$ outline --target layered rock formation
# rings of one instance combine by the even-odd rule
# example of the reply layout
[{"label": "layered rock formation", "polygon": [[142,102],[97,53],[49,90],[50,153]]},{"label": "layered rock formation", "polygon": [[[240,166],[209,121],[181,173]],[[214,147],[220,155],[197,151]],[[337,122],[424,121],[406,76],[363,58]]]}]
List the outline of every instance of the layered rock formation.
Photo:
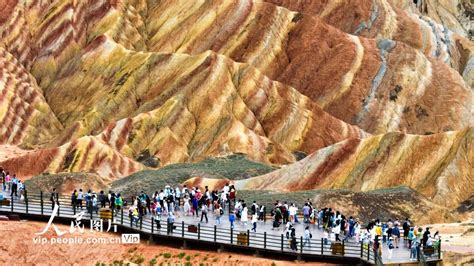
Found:
[{"label": "layered rock formation", "polygon": [[33,176],[46,173],[73,172],[89,172],[96,173],[100,176],[110,181],[118,177],[122,177],[143,169],[144,166],[121,154],[100,140],[95,137],[83,137],[58,147],[46,149],[41,149],[4,160],[0,160],[0,164],[11,173],[15,173],[21,180],[26,180]]},{"label": "layered rock formation", "polygon": [[[320,188],[348,188],[362,191],[400,185],[409,186],[437,203],[455,206],[472,196],[472,175],[473,77],[472,42],[445,21],[449,16],[441,14],[441,4],[424,0],[420,11],[414,6],[395,0],[351,1],[280,1],[224,0],[202,1],[89,0],[85,1],[9,0],[0,2],[0,115],[2,123],[0,143],[34,150],[0,160],[0,165],[23,177],[49,172],[91,172],[105,179],[104,183],[147,168],[139,162],[144,155],[152,160],[150,167],[201,160],[207,157],[243,153],[253,160],[276,166],[289,165],[273,173],[238,182],[238,188],[293,191]],[[295,153],[312,154],[297,163]],[[196,178],[195,182],[212,182]]]},{"label": "layered rock formation", "polygon": [[[304,14],[315,15],[319,17],[325,22],[347,33],[370,38],[379,38],[390,39],[404,43],[422,52],[426,55],[440,60],[458,71],[463,77],[466,83],[472,88],[474,84],[474,46],[467,37],[466,33],[469,26],[461,26],[455,16],[463,20],[469,20],[468,1],[418,1],[418,5],[412,1],[384,0],[362,1],[303,1],[267,0],[267,2],[273,3]],[[474,11],[473,6],[470,12]]]},{"label": "layered rock formation", "polygon": [[348,140],[320,150],[302,160],[291,165],[265,175],[235,182],[236,186],[241,189],[259,189],[283,191],[293,191],[317,188],[327,188],[336,189],[341,188],[359,191],[368,191],[373,189],[403,185],[411,187],[438,204],[450,207],[456,207],[471,196],[473,192],[472,185],[474,178],[473,164],[474,156],[474,130],[472,127],[461,131],[425,136],[408,135],[396,133],[375,136],[362,140]]}]

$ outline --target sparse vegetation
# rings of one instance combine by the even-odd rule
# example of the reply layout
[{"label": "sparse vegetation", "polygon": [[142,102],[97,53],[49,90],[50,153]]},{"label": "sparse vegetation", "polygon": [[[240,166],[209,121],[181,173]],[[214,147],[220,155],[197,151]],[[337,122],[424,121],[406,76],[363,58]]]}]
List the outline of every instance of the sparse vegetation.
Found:
[{"label": "sparse vegetation", "polygon": [[167,259],[171,258],[172,254],[171,256],[171,253],[163,253],[163,257]]},{"label": "sparse vegetation", "polygon": [[236,180],[261,175],[275,170],[275,168],[249,160],[245,155],[240,154],[236,154],[220,158],[211,158],[195,163],[182,163],[169,165],[157,170],[151,170],[141,171],[127,177],[118,180],[112,183],[113,190],[120,191],[127,193],[136,193],[146,188],[150,194],[162,188],[167,185],[175,185],[183,182],[191,177],[196,176],[219,179],[226,178]]}]

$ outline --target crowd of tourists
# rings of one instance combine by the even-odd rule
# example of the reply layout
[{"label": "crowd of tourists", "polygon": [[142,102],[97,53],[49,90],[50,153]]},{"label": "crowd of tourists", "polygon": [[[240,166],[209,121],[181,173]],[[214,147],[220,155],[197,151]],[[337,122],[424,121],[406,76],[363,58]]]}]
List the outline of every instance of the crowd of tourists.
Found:
[{"label": "crowd of tourists", "polygon": [[14,174],[11,174],[7,171],[2,168],[0,168],[0,175],[2,187],[2,191],[4,192],[8,192],[9,193],[11,197],[23,198],[24,196],[24,192],[26,188],[24,183]]},{"label": "crowd of tourists", "polygon": [[[238,223],[242,227],[248,227],[251,231],[256,232],[258,224],[266,220],[266,206],[253,201],[250,205],[243,199],[237,199],[234,185],[227,184],[220,190],[209,190],[206,185],[203,190],[197,187],[177,186],[173,188],[167,185],[161,190],[148,194],[143,191],[134,196],[128,198],[128,202],[118,193],[110,191],[106,195],[102,190],[97,194],[90,191],[83,193],[82,189],[73,192],[71,197],[72,205],[76,208],[83,208],[83,201],[88,211],[97,213],[99,207],[108,207],[114,209],[116,214],[126,203],[128,214],[133,225],[138,226],[140,221],[146,216],[152,216],[160,229],[162,218],[166,217],[168,232],[172,232],[176,216],[186,216],[197,217],[201,223],[209,223],[209,214],[213,214],[214,225],[221,225],[225,212],[231,229]],[[296,203],[276,201],[270,211],[272,223],[272,230],[283,230],[291,249],[297,251],[299,243],[295,228],[296,224],[304,224],[304,231],[301,236],[303,240],[302,247],[310,247],[312,235],[310,228],[321,230],[324,244],[348,241],[365,244],[381,255],[382,251],[382,245],[387,245],[388,259],[392,258],[393,250],[399,248],[402,242],[411,252],[411,259],[416,260],[420,247],[438,247],[440,238],[438,232],[432,237],[428,227],[424,230],[420,227],[414,226],[408,218],[401,223],[398,219],[383,221],[377,219],[364,224],[352,216],[346,216],[339,211],[331,208],[315,208],[309,198],[301,206],[301,211]]]},{"label": "crowd of tourists", "polygon": [[[72,208],[98,214],[99,208],[110,208],[114,213],[125,212],[129,217],[132,225],[138,226],[145,216],[151,216],[156,223],[157,228],[161,228],[162,218],[166,217],[168,233],[172,233],[176,217],[184,216],[197,217],[201,223],[209,223],[209,213],[213,216],[215,225],[221,225],[225,212],[231,229],[239,222],[240,227],[249,228],[252,232],[257,232],[257,224],[266,221],[267,212],[265,204],[260,205],[254,200],[250,205],[243,199],[236,199],[237,191],[233,185],[226,184],[221,190],[210,190],[206,185],[202,191],[199,187],[178,186],[174,188],[167,186],[158,191],[148,194],[143,191],[126,199],[119,193],[101,191],[97,193],[90,190],[86,192],[81,189],[73,191],[70,198]],[[343,242],[348,241],[365,244],[371,247],[377,254],[382,255],[382,245],[387,245],[388,259],[392,259],[393,251],[403,245],[411,251],[410,260],[417,260],[420,247],[437,249],[440,242],[440,237],[437,231],[432,237],[428,227],[424,229],[415,225],[407,218],[402,222],[397,219],[389,219],[383,222],[378,219],[373,220],[362,226],[361,222],[352,216],[346,216],[339,211],[331,208],[315,208],[309,198],[301,206],[301,212],[296,203],[284,201],[276,201],[270,211],[272,230],[283,230],[285,236],[291,249],[297,251],[299,244],[295,228],[296,224],[304,224],[304,231],[301,236],[303,241],[302,247],[310,247],[312,235],[310,228],[321,230],[324,244]],[[0,174],[3,192],[8,192],[11,196],[21,197],[25,188],[24,184],[14,175],[0,168]],[[50,198],[52,208],[60,203],[58,192],[53,188]]]}]

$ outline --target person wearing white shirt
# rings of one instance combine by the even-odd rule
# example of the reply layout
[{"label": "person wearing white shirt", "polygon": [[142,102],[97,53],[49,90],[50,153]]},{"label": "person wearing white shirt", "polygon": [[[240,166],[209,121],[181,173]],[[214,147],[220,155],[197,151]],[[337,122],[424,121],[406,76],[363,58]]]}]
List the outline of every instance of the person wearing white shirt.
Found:
[{"label": "person wearing white shirt", "polygon": [[312,238],[312,235],[309,230],[309,226],[306,226],[304,233],[304,237],[302,238],[304,238],[303,247],[306,246],[307,243],[309,248],[311,246],[310,242],[310,238]]}]

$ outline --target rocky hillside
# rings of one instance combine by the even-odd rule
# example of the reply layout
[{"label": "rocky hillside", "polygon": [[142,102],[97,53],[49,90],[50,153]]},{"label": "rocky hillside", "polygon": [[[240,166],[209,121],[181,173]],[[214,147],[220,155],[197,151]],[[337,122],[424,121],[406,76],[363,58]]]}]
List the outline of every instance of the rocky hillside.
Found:
[{"label": "rocky hillside", "polygon": [[[231,0],[194,1],[180,0],[151,1],[141,0],[7,0],[0,3],[0,145],[22,151],[0,159],[0,165],[25,178],[65,172],[87,173],[85,178],[77,178],[88,184],[107,184],[142,170],[158,169],[179,163],[194,163],[210,158],[244,153],[248,159],[280,170],[242,181],[237,181],[239,187],[249,189],[298,191],[320,188],[347,188],[360,191],[403,185],[411,187],[436,204],[456,207],[473,195],[472,145],[474,46],[464,17],[471,16],[472,5],[466,1],[414,1],[378,0],[367,1]],[[100,181],[92,183],[91,178],[100,177]],[[298,162],[306,153],[311,156]]]}]

